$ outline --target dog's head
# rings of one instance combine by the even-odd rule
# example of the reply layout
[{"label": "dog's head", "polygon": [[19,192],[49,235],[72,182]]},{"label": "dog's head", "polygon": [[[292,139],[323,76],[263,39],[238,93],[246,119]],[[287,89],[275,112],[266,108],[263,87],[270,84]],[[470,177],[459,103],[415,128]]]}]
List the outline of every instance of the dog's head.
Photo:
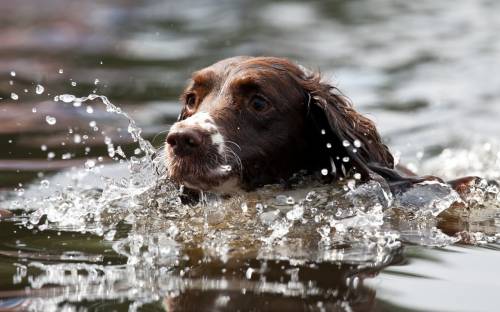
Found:
[{"label": "dog's head", "polygon": [[228,192],[238,189],[248,190],[266,184],[288,179],[294,173],[303,169],[319,173],[330,178],[349,176],[365,180],[369,178],[373,168],[393,168],[393,159],[386,146],[382,143],[374,124],[368,119],[355,111],[346,98],[330,85],[321,81],[320,77],[285,59],[270,57],[235,57],[221,61],[194,73],[181,98],[184,106],[178,120],[171,128],[167,137],[166,158],[169,175],[175,181],[193,189]]}]

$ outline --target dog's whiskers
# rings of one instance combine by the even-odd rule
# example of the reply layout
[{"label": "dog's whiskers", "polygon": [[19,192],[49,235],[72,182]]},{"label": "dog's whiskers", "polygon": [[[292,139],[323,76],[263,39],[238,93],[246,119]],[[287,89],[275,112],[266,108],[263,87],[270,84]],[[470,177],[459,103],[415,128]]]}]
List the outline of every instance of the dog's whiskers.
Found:
[{"label": "dog's whiskers", "polygon": [[241,152],[242,150],[239,144],[235,143],[234,141],[226,140],[225,139],[224,143],[229,143],[234,144],[237,148],[238,146],[238,148]]},{"label": "dog's whiskers", "polygon": [[[240,174],[243,170],[243,168],[241,158],[228,146],[224,146],[224,153],[226,161],[226,163],[228,162],[228,158],[233,159],[236,164],[238,167]],[[229,156],[231,157],[228,157]]]}]

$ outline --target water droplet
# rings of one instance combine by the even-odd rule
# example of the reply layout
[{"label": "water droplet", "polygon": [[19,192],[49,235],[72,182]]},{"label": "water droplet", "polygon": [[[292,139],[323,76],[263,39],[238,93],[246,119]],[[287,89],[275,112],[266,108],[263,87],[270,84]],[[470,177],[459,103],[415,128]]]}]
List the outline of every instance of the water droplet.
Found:
[{"label": "water droplet", "polygon": [[327,143],[326,146],[329,150],[332,146],[332,144],[331,143]]},{"label": "water droplet", "polygon": [[11,71],[10,74],[13,78],[14,77],[16,76],[16,72],[15,71]]},{"label": "water droplet", "polygon": [[350,179],[347,181],[347,185],[350,190],[353,190],[355,188],[356,184],[355,180]]},{"label": "water droplet", "polygon": [[47,115],[46,118],[46,122],[50,125],[55,125],[57,120],[55,119],[57,118]]},{"label": "water droplet", "polygon": [[12,86],[14,83],[11,79],[9,82],[9,86],[10,84]]},{"label": "water droplet", "polygon": [[349,162],[350,158],[346,156],[347,157],[343,157],[342,160],[342,161],[346,163]]},{"label": "water droplet", "polygon": [[328,174],[328,170],[326,169],[322,169],[321,172],[322,175],[326,176]]},{"label": "water droplet", "polygon": [[108,241],[112,241],[114,239],[116,232],[116,230],[110,230],[104,235],[104,239]]},{"label": "water droplet", "polygon": [[11,95],[11,99],[14,100],[18,100],[19,98],[19,96],[15,93],[12,92]]},{"label": "water droplet", "polygon": [[355,144],[353,145],[357,148],[360,148],[361,146],[362,145],[360,141],[356,139],[353,144]]},{"label": "water droplet", "polygon": [[63,95],[59,95],[59,99],[64,102],[67,103],[73,102],[75,100],[75,96],[74,95],[66,94],[61,94]]},{"label": "water droplet", "polygon": [[73,81],[71,82],[71,86],[75,87],[76,85],[77,87],[77,83]]},{"label": "water droplet", "polygon": [[95,160],[90,159],[86,161],[85,164],[85,168],[90,169],[94,167],[95,167],[96,163]]},{"label": "water droplet", "polygon": [[35,107],[33,107],[32,110],[33,113],[36,113],[37,112],[37,108]]},{"label": "water droplet", "polygon": [[100,80],[96,78],[94,82],[95,85],[98,85],[100,81],[98,81]]},{"label": "water droplet", "polygon": [[51,183],[47,180],[42,180],[40,183],[41,188],[48,188],[50,184]]},{"label": "water droplet", "polygon": [[23,189],[25,188],[18,188],[17,191],[17,195],[20,196],[24,195],[25,190]]},{"label": "water droplet", "polygon": [[326,133],[325,129],[321,129],[321,134],[323,135],[327,134]]},{"label": "water droplet", "polygon": [[346,140],[343,141],[343,146],[346,147],[350,146],[350,142]]},{"label": "water droplet", "polygon": [[88,114],[92,114],[94,111],[92,107],[93,106],[88,105],[90,106],[87,106],[86,111]]},{"label": "water droplet", "polygon": [[58,70],[59,75],[60,74],[63,74],[64,72],[62,68]]},{"label": "water droplet", "polygon": [[81,143],[81,136],[79,134],[75,134],[73,139],[74,143],[78,144]]},{"label": "water droplet", "polygon": [[28,89],[26,89],[22,90],[26,93],[28,93]]},{"label": "water droplet", "polygon": [[44,88],[42,85],[38,84],[35,88],[35,90],[36,94],[40,94],[39,95],[43,93],[45,89]]},{"label": "water droplet", "polygon": [[93,121],[93,120],[89,122],[89,126],[93,128],[96,127],[96,121]]},{"label": "water droplet", "polygon": [[61,158],[61,159],[66,160],[71,159],[71,153],[66,153],[62,155]]},{"label": "water droplet", "polygon": [[126,155],[123,151],[121,147],[122,146],[118,146],[116,149],[116,153],[121,156],[121,157],[126,158]]},{"label": "water droplet", "polygon": [[50,152],[47,154],[47,158],[49,159],[53,159],[55,157],[55,153],[54,152]]},{"label": "water droplet", "polygon": [[252,275],[254,271],[254,269],[250,268],[248,268],[245,274],[246,278],[250,280],[252,277]]},{"label": "water droplet", "polygon": [[42,151],[46,151],[47,150],[47,146],[45,145],[41,145],[41,147],[40,147]]},{"label": "water droplet", "polygon": [[354,179],[359,180],[361,179],[361,174],[359,173],[355,173],[354,175]]}]

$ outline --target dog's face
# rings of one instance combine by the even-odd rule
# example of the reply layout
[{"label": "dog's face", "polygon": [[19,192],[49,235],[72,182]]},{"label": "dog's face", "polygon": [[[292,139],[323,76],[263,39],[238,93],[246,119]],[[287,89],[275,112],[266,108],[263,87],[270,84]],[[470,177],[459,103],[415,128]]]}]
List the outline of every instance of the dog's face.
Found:
[{"label": "dog's face", "polygon": [[285,59],[269,57],[235,57],[221,61],[195,73],[181,98],[184,106],[177,122],[172,127],[167,137],[166,154],[167,168],[171,179],[192,189],[228,193],[240,189],[249,190],[268,183],[275,183],[288,178],[294,173],[302,169],[319,172],[331,178],[349,176],[364,180],[369,179],[374,170],[386,174],[386,169],[393,169],[393,157],[381,140],[373,123],[353,109],[349,101],[330,85],[321,81],[319,75],[305,72],[302,68]]},{"label": "dog's face", "polygon": [[191,188],[210,191],[230,192],[237,188],[247,189],[286,178],[299,168],[303,160],[307,144],[304,134],[307,96],[291,74],[300,75],[301,71],[298,67],[285,60],[273,58],[259,58],[238,57],[224,60],[194,73],[181,98],[184,106],[178,121],[171,128],[167,138],[166,152],[169,175],[174,180]]}]

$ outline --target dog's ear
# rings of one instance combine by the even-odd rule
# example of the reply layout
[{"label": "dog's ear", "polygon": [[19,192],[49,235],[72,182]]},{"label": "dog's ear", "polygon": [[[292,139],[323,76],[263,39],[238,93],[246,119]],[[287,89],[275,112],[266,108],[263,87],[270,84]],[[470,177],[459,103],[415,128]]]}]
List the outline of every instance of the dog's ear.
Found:
[{"label": "dog's ear", "polygon": [[310,74],[302,77],[300,82],[304,90],[307,103],[307,116],[309,124],[309,137],[316,143],[316,152],[329,157],[328,162],[329,166],[325,167],[335,171],[336,175],[345,176],[353,176],[357,173],[362,181],[372,178],[373,171],[383,176],[378,169],[383,168],[393,172],[394,164],[394,159],[388,148],[383,142],[374,124],[371,120],[354,110],[349,100],[339,92],[337,88],[321,81],[319,74]]}]

